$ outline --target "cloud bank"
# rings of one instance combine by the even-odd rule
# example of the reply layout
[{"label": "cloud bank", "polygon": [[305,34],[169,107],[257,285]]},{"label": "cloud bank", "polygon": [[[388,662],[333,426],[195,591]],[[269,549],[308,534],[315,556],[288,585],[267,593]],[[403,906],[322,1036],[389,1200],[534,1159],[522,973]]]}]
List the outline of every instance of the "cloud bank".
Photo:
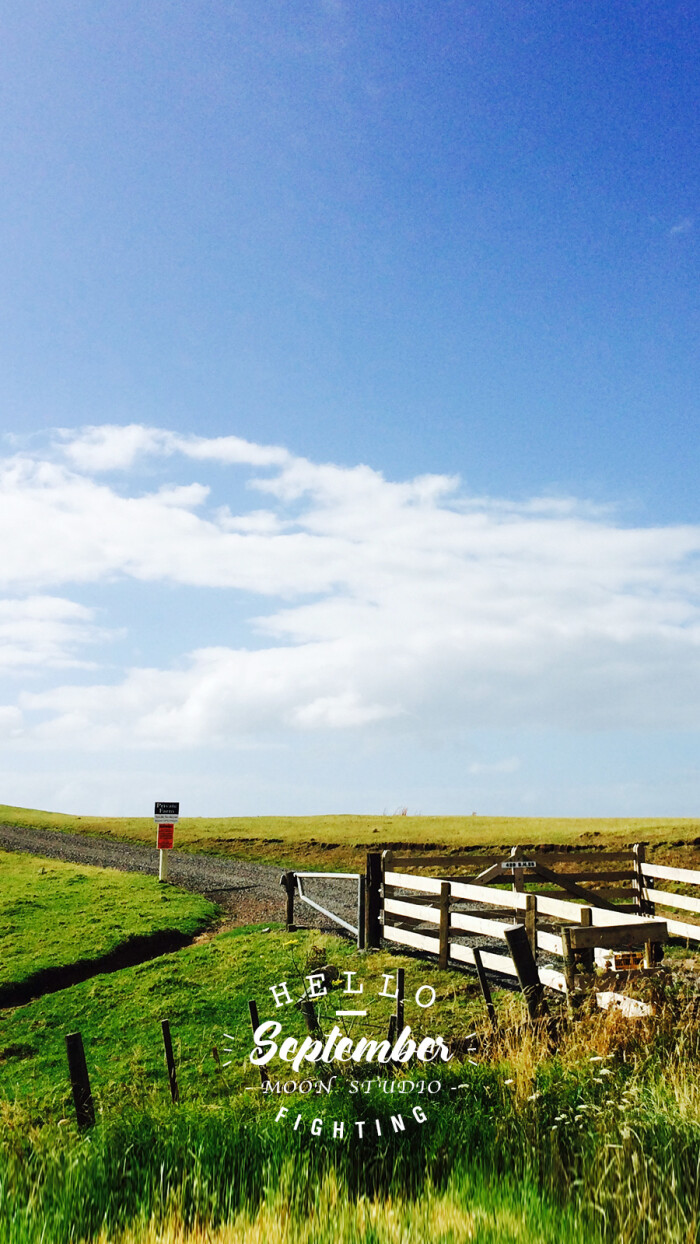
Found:
[{"label": "cloud bank", "polygon": [[[234,436],[206,439],[133,424],[57,431],[44,449],[14,453],[0,461],[0,588],[0,666],[6,673],[32,673],[0,713],[16,737],[87,747],[211,745],[276,733],[376,729],[430,736],[458,728],[533,726],[590,729],[697,727],[700,716],[700,527],[630,527],[574,498],[532,498],[523,502],[470,496],[456,477],[427,475],[395,483],[369,467],[313,463],[277,446],[257,445]],[[113,669],[111,622],[70,597],[85,585],[138,585],[174,583],[194,593],[212,587],[227,593],[232,619],[252,593],[261,603],[249,620],[250,646],[201,647],[196,636],[172,666]],[[222,467],[236,496],[245,482],[247,505],[233,505],[221,491]],[[56,677],[56,669],[80,666],[80,680]],[[149,626],[148,618],[134,616],[133,627]]]}]

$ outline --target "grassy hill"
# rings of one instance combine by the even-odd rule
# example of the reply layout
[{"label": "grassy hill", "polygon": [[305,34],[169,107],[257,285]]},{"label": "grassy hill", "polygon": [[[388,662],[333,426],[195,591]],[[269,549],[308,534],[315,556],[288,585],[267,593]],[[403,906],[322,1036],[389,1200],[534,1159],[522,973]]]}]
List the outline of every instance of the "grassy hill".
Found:
[{"label": "grassy hill", "polygon": [[[183,817],[176,826],[175,845],[178,850],[212,853],[290,866],[357,869],[369,849],[427,847],[483,849],[546,844],[571,844],[593,848],[623,848],[636,841],[645,841],[653,848],[664,848],[665,857],[700,854],[700,819],[656,818],[619,818],[615,819],[463,816],[361,816],[348,814],[310,817]],[[155,845],[154,822],[150,817],[117,818],[81,816],[0,805],[0,823],[96,835]]]}]

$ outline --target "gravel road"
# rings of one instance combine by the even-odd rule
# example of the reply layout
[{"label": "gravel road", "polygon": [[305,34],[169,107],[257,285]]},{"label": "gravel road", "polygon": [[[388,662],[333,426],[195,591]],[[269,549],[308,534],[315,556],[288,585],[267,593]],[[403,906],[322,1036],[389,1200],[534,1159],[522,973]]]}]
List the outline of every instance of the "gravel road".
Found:
[{"label": "gravel road", "polygon": [[[223,909],[231,926],[264,921],[284,921],[286,896],[280,884],[281,867],[170,850],[168,879],[178,886],[204,895]],[[62,861],[157,875],[158,869],[158,852],[153,848],[115,840],[47,830],[32,829],[0,825],[0,850],[25,852]],[[356,920],[356,884],[350,881],[314,880],[304,884],[311,896],[329,910],[335,911],[350,923]],[[295,906],[295,921],[299,926],[342,931],[340,927],[297,899]]]}]

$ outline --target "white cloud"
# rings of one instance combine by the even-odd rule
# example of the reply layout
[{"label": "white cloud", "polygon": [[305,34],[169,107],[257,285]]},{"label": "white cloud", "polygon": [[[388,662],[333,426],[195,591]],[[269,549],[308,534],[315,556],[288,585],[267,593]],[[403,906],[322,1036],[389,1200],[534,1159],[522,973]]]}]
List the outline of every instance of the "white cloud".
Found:
[{"label": "white cloud", "polygon": [[15,706],[5,705],[0,705],[0,738],[8,741],[21,737],[23,730],[23,720],[21,711]]},{"label": "white cloud", "polygon": [[68,429],[59,429],[57,435],[65,455],[76,468],[88,471],[126,470],[132,466],[138,457],[148,454],[170,452],[172,436],[166,432],[133,424],[124,426],[109,425],[86,427],[77,435]]},{"label": "white cloud", "polygon": [[151,455],[171,455],[177,452],[189,458],[204,461],[215,461],[225,465],[282,466],[291,460],[290,452],[280,447],[258,445],[235,436],[205,438],[193,436],[185,437],[166,430],[132,424],[91,426],[75,431],[60,428],[56,435],[56,444],[73,466],[89,472],[122,471],[131,468],[139,458]]},{"label": "white cloud", "polygon": [[23,599],[0,599],[0,671],[25,670],[29,668],[59,668],[77,667],[90,668],[92,663],[78,657],[76,651],[87,645],[106,641],[114,634],[94,625],[94,611],[67,599],[50,596],[33,596]]},{"label": "white cloud", "polygon": [[672,236],[686,233],[692,230],[694,223],[693,218],[687,217],[682,219],[669,229],[669,235]]},{"label": "white cloud", "polygon": [[[635,528],[616,525],[611,513],[568,498],[535,498],[521,503],[464,496],[457,477],[425,476],[394,484],[370,468],[315,464],[276,447],[257,446],[233,436],[209,440],[133,426],[61,434],[61,459],[17,454],[0,465],[0,535],[5,547],[0,576],[9,590],[39,593],[59,585],[122,579],[243,590],[274,602],[252,624],[270,643],[254,649],[192,646],[174,668],[131,668],[116,685],[68,685],[26,692],[20,702],[40,738],[102,746],[119,744],[189,746],[275,732],[359,728],[433,733],[465,726],[554,725],[593,728],[700,724],[700,527]],[[272,471],[249,482],[270,501],[266,508],[233,513],[197,478],[182,486],[160,478],[154,491],[130,492],[128,471],[117,488],[91,475],[119,463],[124,471],[140,452],[151,454],[150,480],[160,457],[167,472],[174,453],[204,469],[207,461]],[[75,616],[65,626],[93,626],[91,618]]]}]

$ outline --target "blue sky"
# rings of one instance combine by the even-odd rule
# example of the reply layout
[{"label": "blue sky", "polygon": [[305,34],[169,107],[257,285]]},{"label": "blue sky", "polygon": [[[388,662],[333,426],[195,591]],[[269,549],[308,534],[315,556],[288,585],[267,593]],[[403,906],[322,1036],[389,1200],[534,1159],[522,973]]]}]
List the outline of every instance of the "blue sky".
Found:
[{"label": "blue sky", "polygon": [[188,813],[364,811],[694,815],[700,805],[699,712],[698,253],[700,14],[688,4],[506,3],[154,3],[1,2],[0,406],[4,433],[0,524],[6,549],[0,628],[3,800],[79,812],[148,812],[153,798],[179,798]]}]

